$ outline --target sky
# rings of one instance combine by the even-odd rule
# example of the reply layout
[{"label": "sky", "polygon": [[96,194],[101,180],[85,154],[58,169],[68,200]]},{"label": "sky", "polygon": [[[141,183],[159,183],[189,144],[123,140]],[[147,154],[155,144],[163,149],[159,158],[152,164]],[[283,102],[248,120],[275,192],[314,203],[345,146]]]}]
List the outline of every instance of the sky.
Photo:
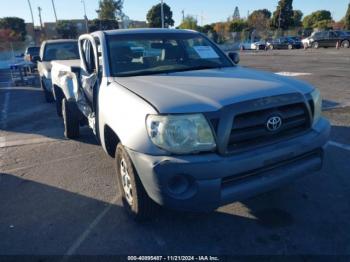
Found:
[{"label": "sky", "polygon": [[[220,21],[224,21],[233,14],[236,5],[238,6],[242,17],[247,16],[248,12],[252,12],[253,10],[266,8],[273,12],[276,7],[279,0],[185,0],[163,0],[171,7],[174,14],[175,25],[177,25],[181,22],[182,16],[182,10],[184,10],[186,15],[193,15],[198,18],[199,24],[206,24]],[[335,20],[340,20],[345,14],[349,0],[294,0],[293,5],[294,9],[300,9],[306,15],[316,10],[325,9],[331,11],[332,15]],[[0,10],[0,17],[11,16],[15,16],[23,18],[27,22],[31,22],[31,17],[28,2],[28,0],[0,0],[1,5]],[[58,19],[79,19],[84,17],[82,0],[54,0],[55,2]],[[124,0],[124,13],[129,16],[131,20],[138,20],[145,21],[147,12],[152,6],[160,2],[159,0]],[[51,0],[30,0],[33,9],[35,24],[39,25],[38,6],[42,7],[42,16],[43,22],[52,22],[55,20]],[[85,0],[88,18],[92,19],[97,17],[96,10],[98,7],[98,0]]]}]

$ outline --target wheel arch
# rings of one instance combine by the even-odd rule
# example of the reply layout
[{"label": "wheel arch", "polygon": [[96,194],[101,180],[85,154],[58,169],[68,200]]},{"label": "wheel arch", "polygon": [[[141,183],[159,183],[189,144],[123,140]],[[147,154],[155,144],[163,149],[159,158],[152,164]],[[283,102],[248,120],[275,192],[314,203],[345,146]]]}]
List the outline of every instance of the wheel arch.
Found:
[{"label": "wheel arch", "polygon": [[109,125],[105,124],[104,126],[103,135],[103,146],[106,152],[110,157],[115,158],[116,148],[117,146],[120,142],[121,141],[119,137]]},{"label": "wheel arch", "polygon": [[53,91],[54,99],[56,100],[65,98],[65,95],[61,88],[58,85],[54,84],[53,85]]}]

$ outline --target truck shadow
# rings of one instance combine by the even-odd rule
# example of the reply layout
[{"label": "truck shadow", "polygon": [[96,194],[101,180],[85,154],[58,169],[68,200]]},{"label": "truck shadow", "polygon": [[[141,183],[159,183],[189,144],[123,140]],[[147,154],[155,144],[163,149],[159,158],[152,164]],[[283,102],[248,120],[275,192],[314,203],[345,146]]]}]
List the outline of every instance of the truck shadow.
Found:
[{"label": "truck shadow", "polygon": [[[79,194],[75,191],[40,183],[9,174],[0,174],[0,204],[1,208],[0,225],[0,254],[49,254],[64,255],[79,239],[83,241],[74,252],[81,255],[118,255],[122,254],[143,255],[170,254],[174,255],[205,254],[217,255],[306,254],[346,254],[348,250],[350,223],[347,218],[350,211],[349,178],[343,174],[350,166],[337,161],[341,155],[334,147],[328,152],[332,157],[327,160],[324,172],[316,176],[311,176],[296,182],[284,188],[267,193],[245,201],[235,203],[221,208],[214,212],[206,213],[186,213],[161,209],[154,219],[143,223],[137,223],[129,219],[121,205],[120,200],[112,204],[108,202]],[[294,257],[292,261],[298,261],[300,257]],[[335,173],[336,165],[339,170]]]},{"label": "truck shadow", "polygon": [[[40,88],[20,87],[14,87],[12,88],[4,88],[0,89],[0,130],[10,132],[14,134],[29,134],[35,137],[44,137],[59,140],[64,140],[63,129],[63,122],[62,118],[58,117],[56,111],[56,107],[54,103],[50,104],[45,102],[43,93]],[[79,142],[98,145],[98,144],[91,131],[88,127],[81,127],[81,136]],[[9,96],[7,106],[4,102],[6,96]]]}]

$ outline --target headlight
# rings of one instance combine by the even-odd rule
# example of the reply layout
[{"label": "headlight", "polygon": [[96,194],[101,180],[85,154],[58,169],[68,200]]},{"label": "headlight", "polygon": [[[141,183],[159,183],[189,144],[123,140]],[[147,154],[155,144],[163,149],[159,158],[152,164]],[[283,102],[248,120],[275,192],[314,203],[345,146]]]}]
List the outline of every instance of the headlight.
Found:
[{"label": "headlight", "polygon": [[146,121],[148,133],[153,143],[164,150],[177,154],[187,154],[196,152],[213,150],[216,146],[212,131],[205,117],[201,114],[193,114],[191,115],[169,115],[165,116],[159,115],[149,115]]},{"label": "headlight", "polygon": [[319,90],[317,89],[315,89],[311,94],[313,100],[314,106],[314,115],[313,124],[317,123],[320,118],[321,118],[322,114],[322,98]]}]

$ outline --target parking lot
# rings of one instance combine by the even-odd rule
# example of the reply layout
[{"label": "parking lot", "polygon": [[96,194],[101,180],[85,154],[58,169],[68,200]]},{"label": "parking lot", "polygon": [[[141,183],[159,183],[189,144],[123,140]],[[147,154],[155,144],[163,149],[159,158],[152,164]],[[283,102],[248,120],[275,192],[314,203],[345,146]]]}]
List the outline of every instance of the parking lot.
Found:
[{"label": "parking lot", "polygon": [[77,141],[64,140],[62,121],[56,115],[54,105],[45,103],[41,89],[37,87],[12,87],[8,85],[9,75],[3,70],[0,74],[0,255],[131,255],[154,255],[161,254],[184,255],[192,254],[229,255],[260,255],[277,254],[300,255],[350,255],[350,54],[350,50],[320,49],[319,50],[249,51],[241,53],[241,65],[291,76],[305,80],[319,87],[324,98],[325,115],[331,120],[333,127],[331,141],[327,149],[324,171],[297,181],[283,188],[240,202],[223,207],[212,213],[192,214],[163,210],[155,220],[139,224],[130,220],[122,208],[117,189],[113,162],[96,142],[90,129],[83,129],[81,138]]}]

